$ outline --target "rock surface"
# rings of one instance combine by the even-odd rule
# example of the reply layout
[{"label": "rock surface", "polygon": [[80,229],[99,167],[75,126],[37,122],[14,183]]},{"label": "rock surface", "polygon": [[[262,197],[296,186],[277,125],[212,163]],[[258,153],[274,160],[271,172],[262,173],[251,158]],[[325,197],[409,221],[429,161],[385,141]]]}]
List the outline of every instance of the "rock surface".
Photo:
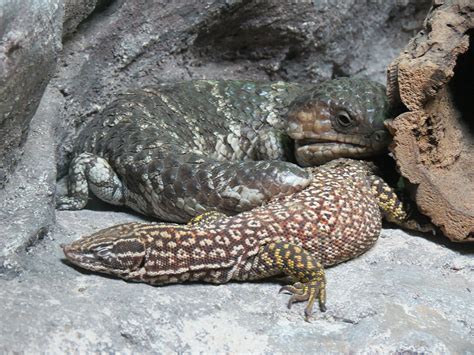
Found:
[{"label": "rock surface", "polygon": [[0,315],[0,351],[35,353],[96,352],[166,353],[173,352],[250,352],[255,353],[326,352],[393,352],[467,354],[474,348],[474,310],[472,306],[474,287],[474,262],[472,245],[448,245],[444,238],[426,239],[420,236],[412,236],[398,230],[386,229],[373,249],[359,258],[327,270],[328,288],[328,311],[322,314],[316,308],[312,323],[305,323],[303,315],[304,304],[295,304],[291,310],[285,308],[289,295],[278,294],[279,284],[274,281],[255,283],[232,283],[223,285],[189,284],[154,287],[82,272],[62,262],[61,243],[68,243],[99,228],[140,218],[121,212],[90,211],[58,212],[56,230],[22,255],[21,272],[0,278]]},{"label": "rock surface", "polygon": [[55,89],[49,86],[42,99],[39,107],[30,125],[29,137],[23,149],[24,155],[6,187],[0,191],[0,276],[3,268],[10,269],[15,266],[16,251],[23,250],[32,245],[40,238],[54,225],[55,211],[55,204],[54,199],[55,191],[56,173],[54,137],[54,129],[56,120],[60,113],[64,101],[63,96]]},{"label": "rock surface", "polygon": [[62,33],[63,38],[67,38],[73,35],[79,25],[90,16],[93,11],[101,9],[109,5],[112,0],[83,0],[79,1],[75,0],[64,0],[64,13]]},{"label": "rock surface", "polygon": [[23,145],[26,139],[29,128],[29,124],[37,108],[44,91],[55,68],[56,62],[61,46],[62,12],[63,8],[60,0],[36,1],[32,0],[24,1],[14,1],[0,0],[0,189],[2,189],[20,158]]},{"label": "rock surface", "polygon": [[402,175],[416,186],[416,201],[419,209],[441,228],[444,234],[452,240],[462,242],[474,242],[474,103],[471,98],[474,91],[474,70],[472,65],[474,58],[474,4],[470,2],[455,2],[447,1],[444,5],[435,8],[430,14],[425,22],[425,27],[408,45],[405,50],[392,64],[389,71],[389,93],[393,102],[402,104],[409,110],[394,120],[390,127],[394,136],[393,152]]}]

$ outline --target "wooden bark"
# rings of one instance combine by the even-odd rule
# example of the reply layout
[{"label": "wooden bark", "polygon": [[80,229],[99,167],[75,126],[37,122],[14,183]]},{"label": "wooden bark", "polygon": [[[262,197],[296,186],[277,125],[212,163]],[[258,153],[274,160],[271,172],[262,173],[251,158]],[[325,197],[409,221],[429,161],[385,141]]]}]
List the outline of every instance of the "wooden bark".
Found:
[{"label": "wooden bark", "polygon": [[467,1],[447,1],[443,4],[437,0],[424,23],[424,29],[413,38],[399,57],[388,68],[388,94],[393,104],[402,106],[406,112],[397,117],[388,125],[394,136],[394,140],[391,149],[401,173],[416,187],[415,200],[421,212],[430,217],[433,223],[438,226],[449,239],[460,242],[474,241],[474,3]]}]

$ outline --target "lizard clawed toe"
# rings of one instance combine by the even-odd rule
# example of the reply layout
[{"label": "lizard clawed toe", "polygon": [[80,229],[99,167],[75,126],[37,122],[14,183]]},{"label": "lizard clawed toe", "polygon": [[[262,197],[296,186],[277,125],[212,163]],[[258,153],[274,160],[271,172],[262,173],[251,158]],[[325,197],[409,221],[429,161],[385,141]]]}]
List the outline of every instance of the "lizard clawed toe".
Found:
[{"label": "lizard clawed toe", "polygon": [[291,294],[300,295],[304,294],[305,291],[303,283],[297,282],[295,284],[291,285],[286,285],[280,288],[279,293],[284,292],[284,291],[289,293]]},{"label": "lizard clawed toe", "polygon": [[306,301],[309,299],[309,294],[307,291],[306,293],[300,294],[293,294],[290,298],[288,302],[288,309],[291,309],[292,304],[294,303]]},{"label": "lizard clawed toe", "polygon": [[305,316],[305,321],[309,322],[312,314],[314,302],[318,300],[321,313],[326,311],[325,300],[326,297],[325,282],[323,281],[314,280],[309,283],[308,288],[308,304],[304,310]]},{"label": "lizard clawed toe", "polygon": [[293,285],[289,285],[283,286],[280,290],[280,292],[285,291],[292,294],[288,302],[288,307],[290,310],[293,303],[308,301],[308,305],[306,307],[304,312],[305,316],[305,320],[309,322],[313,309],[314,301],[318,300],[321,312],[326,312],[325,299],[325,283],[317,280],[314,280],[306,283],[302,283],[298,282]]}]

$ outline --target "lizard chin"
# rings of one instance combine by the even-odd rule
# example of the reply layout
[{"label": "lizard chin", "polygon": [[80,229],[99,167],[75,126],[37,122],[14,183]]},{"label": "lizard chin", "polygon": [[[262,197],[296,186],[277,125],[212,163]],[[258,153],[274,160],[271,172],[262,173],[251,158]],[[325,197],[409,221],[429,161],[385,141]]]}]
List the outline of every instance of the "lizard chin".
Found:
[{"label": "lizard chin", "polygon": [[354,144],[338,142],[326,142],[304,140],[300,141],[295,141],[295,157],[298,164],[304,167],[322,165],[334,159],[342,157],[349,158],[363,158],[374,155],[379,150],[370,147]]},{"label": "lizard chin", "polygon": [[295,144],[294,152],[296,160],[299,165],[304,167],[321,165],[338,158],[346,158],[361,159],[374,156],[386,152],[391,139],[387,130],[377,130],[368,136],[354,135],[349,135],[340,133],[319,135],[313,132],[309,132],[300,136],[294,140]]}]

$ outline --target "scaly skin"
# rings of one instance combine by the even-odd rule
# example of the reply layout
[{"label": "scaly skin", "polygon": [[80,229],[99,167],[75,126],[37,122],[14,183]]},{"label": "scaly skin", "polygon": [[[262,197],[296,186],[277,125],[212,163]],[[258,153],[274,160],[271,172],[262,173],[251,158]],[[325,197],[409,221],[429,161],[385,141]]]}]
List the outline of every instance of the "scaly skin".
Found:
[{"label": "scaly skin", "polygon": [[382,215],[400,225],[423,230],[405,214],[405,208],[389,186],[374,174],[372,165],[368,162],[340,159],[318,168],[306,168],[312,175],[310,186],[291,195],[274,199],[264,206],[230,217],[214,212],[195,217],[188,225],[131,223],[111,227],[82,238],[63,247],[66,258],[72,263],[88,270],[115,275],[127,280],[150,283],[154,285],[190,281],[202,281],[214,283],[223,283],[233,280],[254,280],[282,274],[290,275],[297,283],[282,289],[293,293],[290,303],[309,300],[305,312],[307,320],[312,312],[313,303],[318,299],[321,310],[325,308],[325,280],[323,266],[333,265],[361,255],[374,244],[380,234]]},{"label": "scaly skin", "polygon": [[194,216],[212,210],[233,214],[251,209],[274,197],[291,194],[307,186],[311,180],[308,172],[290,161],[296,161],[302,166],[318,165],[338,157],[368,157],[382,152],[388,144],[389,139],[383,123],[387,115],[387,104],[383,85],[365,80],[344,78],[327,82],[315,87],[291,83],[258,83],[243,81],[218,81],[206,80],[166,84],[124,94],[106,108],[100,116],[90,122],[79,135],[69,175],[69,196],[58,198],[58,209],[80,209],[86,205],[90,191],[103,200],[112,204],[128,206],[141,213],[174,222],[185,222]]}]

